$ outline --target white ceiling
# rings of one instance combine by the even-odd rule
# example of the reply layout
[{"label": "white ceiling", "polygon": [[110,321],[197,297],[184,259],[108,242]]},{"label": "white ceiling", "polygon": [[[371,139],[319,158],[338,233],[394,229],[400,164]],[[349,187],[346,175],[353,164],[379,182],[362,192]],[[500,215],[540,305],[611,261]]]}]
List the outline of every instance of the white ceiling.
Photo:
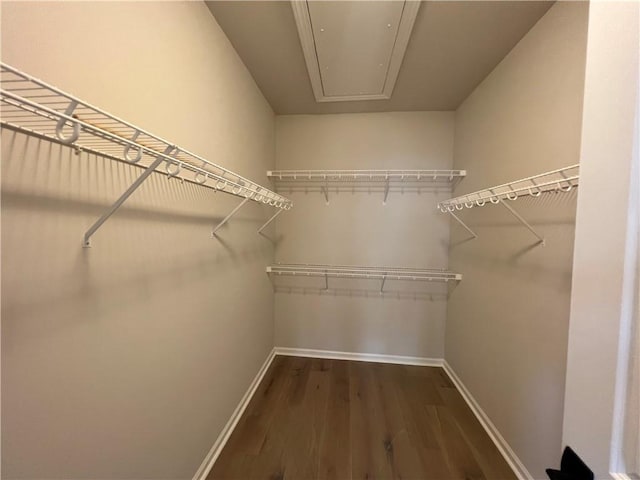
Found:
[{"label": "white ceiling", "polygon": [[206,3],[276,113],[281,114],[441,110],[454,110],[493,69],[552,5],[553,1],[424,1],[420,7],[392,97],[387,100],[317,103],[312,90],[291,6],[289,1],[237,1],[207,1]]}]

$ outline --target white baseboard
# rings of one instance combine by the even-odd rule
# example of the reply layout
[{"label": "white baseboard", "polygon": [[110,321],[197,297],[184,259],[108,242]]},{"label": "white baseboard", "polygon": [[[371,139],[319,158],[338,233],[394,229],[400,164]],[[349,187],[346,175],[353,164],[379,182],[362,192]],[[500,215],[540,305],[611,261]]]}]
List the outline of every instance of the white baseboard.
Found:
[{"label": "white baseboard", "polygon": [[343,352],[339,351],[305,349],[282,347],[275,347],[275,351],[276,355],[294,356],[341,360],[362,361],[371,362],[409,365],[442,367],[444,359],[422,357],[404,356],[364,353]]},{"label": "white baseboard", "polygon": [[270,353],[250,385],[248,389],[210,450],[195,474],[192,480],[205,480],[240,419],[273,360],[276,354],[274,348]]},{"label": "white baseboard", "polygon": [[442,363],[444,369],[489,436],[518,478],[520,480],[535,480],[528,471],[493,423],[482,409],[446,360]]}]

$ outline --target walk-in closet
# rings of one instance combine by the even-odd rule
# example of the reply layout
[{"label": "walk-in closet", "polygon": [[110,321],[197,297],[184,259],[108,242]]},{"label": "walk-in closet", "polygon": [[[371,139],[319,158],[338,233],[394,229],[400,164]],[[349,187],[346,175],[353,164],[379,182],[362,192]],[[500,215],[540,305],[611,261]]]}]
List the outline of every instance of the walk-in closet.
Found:
[{"label": "walk-in closet", "polygon": [[640,479],[640,181],[639,140],[640,3],[633,1],[324,1],[0,1],[1,244],[1,472],[6,480],[429,479],[437,480]]}]

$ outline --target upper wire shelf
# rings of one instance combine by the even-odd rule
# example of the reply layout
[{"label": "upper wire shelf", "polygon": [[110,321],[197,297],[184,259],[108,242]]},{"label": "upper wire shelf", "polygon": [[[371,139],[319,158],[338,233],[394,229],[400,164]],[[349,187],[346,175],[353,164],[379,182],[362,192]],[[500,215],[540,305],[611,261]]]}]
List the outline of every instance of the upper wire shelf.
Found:
[{"label": "upper wire shelf", "polygon": [[[234,172],[127,122],[9,65],[0,62],[0,123],[3,127],[74,148],[77,152],[84,151],[143,168],[145,172],[117,202],[114,208],[107,217],[153,172],[162,174],[246,199],[270,205],[285,211],[293,207],[290,200]],[[86,244],[94,230],[85,235]]]},{"label": "upper wire shelf", "polygon": [[267,177],[280,181],[314,181],[351,182],[353,181],[364,182],[407,181],[420,182],[429,182],[434,181],[453,182],[466,176],[466,170],[276,170],[267,172]]},{"label": "upper wire shelf", "polygon": [[569,192],[573,187],[577,187],[579,182],[579,163],[559,169],[524,178],[500,185],[471,193],[441,202],[437,205],[441,211],[446,212],[479,206],[483,206],[488,202],[496,204],[502,199],[515,200],[522,196],[528,196],[539,197],[542,193],[555,192]]},{"label": "upper wire shelf", "polygon": [[579,186],[579,163],[569,166],[524,178],[457,197],[438,203],[438,208],[444,213],[450,213],[474,238],[478,236],[454,213],[468,208],[481,207],[488,204],[501,204],[506,208],[538,238],[544,246],[545,238],[537,233],[535,229],[518,214],[505,200],[516,200],[523,196],[539,197],[542,193],[566,193]]},{"label": "upper wire shelf", "polygon": [[444,186],[450,192],[466,175],[466,170],[421,170],[409,169],[399,170],[282,170],[268,171],[267,176],[275,182],[276,186],[288,187],[292,193],[296,185],[305,192],[310,188],[318,189],[324,194],[327,205],[329,201],[329,189],[334,188],[338,190],[350,185],[353,191],[359,190],[355,185],[366,185],[366,191],[377,190],[384,192],[383,204],[385,204],[390,190],[399,190],[404,192],[415,191],[420,192],[426,186],[438,189]]}]

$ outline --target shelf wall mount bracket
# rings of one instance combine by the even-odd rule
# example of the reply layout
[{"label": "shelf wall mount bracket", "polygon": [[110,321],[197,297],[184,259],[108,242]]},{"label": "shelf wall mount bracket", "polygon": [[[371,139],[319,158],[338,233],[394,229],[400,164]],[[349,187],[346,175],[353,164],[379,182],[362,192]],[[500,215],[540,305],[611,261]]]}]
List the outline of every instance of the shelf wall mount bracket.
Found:
[{"label": "shelf wall mount bracket", "polygon": [[249,198],[247,197],[242,200],[225,218],[212,229],[211,237],[214,238],[217,236],[216,233],[219,229],[231,219],[240,209],[243,205],[248,202]]},{"label": "shelf wall mount bracket", "polygon": [[547,245],[544,237],[538,234],[534,228],[516,211],[502,199],[500,199],[500,203],[515,217],[535,236],[539,239],[539,243],[543,246]]},{"label": "shelf wall mount bracket", "polygon": [[262,231],[277,218],[279,214],[283,212],[283,211],[284,210],[280,209],[271,217],[259,228],[257,232],[258,234],[262,234]]},{"label": "shelf wall mount bracket", "polygon": [[[83,243],[84,248],[91,248],[91,237],[122,205],[155,170],[165,159],[159,154],[156,158],[133,183],[111,206],[84,234]],[[164,150],[163,155],[169,155],[176,147],[171,145]]]},{"label": "shelf wall mount bracket", "polygon": [[385,185],[384,196],[382,204],[385,205],[387,204],[387,200],[389,192],[390,186],[389,178],[387,176],[385,180]]},{"label": "shelf wall mount bracket", "polygon": [[472,238],[477,238],[477,234],[460,219],[456,214],[451,211],[449,211],[449,212],[454,219],[466,230],[474,237]]},{"label": "shelf wall mount bracket", "polygon": [[325,185],[321,187],[321,192],[324,194],[325,198],[325,204],[328,205],[329,205],[329,190],[328,185],[325,181]]}]

